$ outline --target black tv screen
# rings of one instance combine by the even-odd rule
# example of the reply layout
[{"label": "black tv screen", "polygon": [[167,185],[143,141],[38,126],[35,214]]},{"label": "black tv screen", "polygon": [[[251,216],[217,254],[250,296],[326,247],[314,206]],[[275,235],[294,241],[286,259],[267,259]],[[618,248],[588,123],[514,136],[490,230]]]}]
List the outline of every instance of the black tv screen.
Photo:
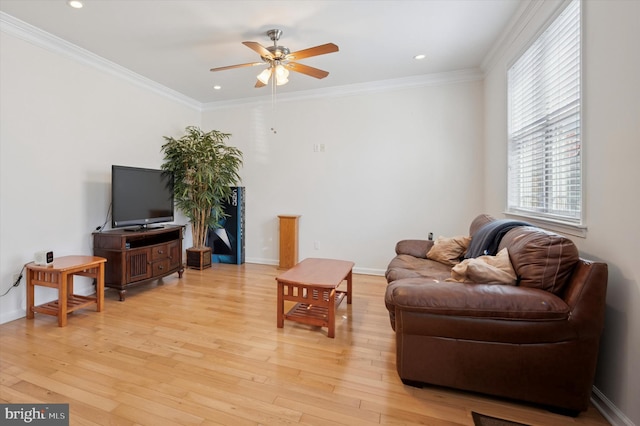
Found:
[{"label": "black tv screen", "polygon": [[146,228],[149,224],[167,222],[173,222],[174,216],[173,177],[171,173],[160,170],[114,165],[112,165],[112,227],[140,226]]}]

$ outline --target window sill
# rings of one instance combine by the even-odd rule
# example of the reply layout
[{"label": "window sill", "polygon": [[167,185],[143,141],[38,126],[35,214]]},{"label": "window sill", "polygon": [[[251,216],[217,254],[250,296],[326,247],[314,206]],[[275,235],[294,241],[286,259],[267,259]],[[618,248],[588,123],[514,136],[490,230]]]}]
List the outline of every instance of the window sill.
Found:
[{"label": "window sill", "polygon": [[511,212],[503,212],[504,215],[510,218],[516,218],[530,223],[541,228],[556,232],[570,235],[582,238],[586,238],[587,232],[587,227],[583,225],[562,222],[544,218]]}]

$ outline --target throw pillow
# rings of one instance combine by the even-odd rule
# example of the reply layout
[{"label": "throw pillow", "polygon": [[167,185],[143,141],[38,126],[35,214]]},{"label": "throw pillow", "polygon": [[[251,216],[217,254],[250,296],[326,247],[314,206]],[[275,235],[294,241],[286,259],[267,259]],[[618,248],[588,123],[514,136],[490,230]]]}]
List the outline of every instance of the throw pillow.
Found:
[{"label": "throw pillow", "polygon": [[511,264],[507,248],[503,248],[494,256],[487,255],[464,260],[452,268],[450,281],[477,283],[494,283],[510,285],[515,285],[517,281],[517,276]]},{"label": "throw pillow", "polygon": [[458,264],[462,256],[465,252],[471,240],[472,237],[460,236],[449,238],[440,236],[435,240],[434,244],[427,253],[427,258],[451,266]]}]

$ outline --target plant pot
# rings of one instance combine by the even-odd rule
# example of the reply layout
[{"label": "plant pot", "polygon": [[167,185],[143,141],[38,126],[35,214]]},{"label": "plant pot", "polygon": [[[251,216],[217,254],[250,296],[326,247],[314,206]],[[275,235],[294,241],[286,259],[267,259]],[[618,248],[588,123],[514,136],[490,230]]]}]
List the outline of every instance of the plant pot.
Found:
[{"label": "plant pot", "polygon": [[209,247],[199,248],[191,247],[186,250],[187,266],[194,269],[202,270],[211,267],[212,263],[212,249]]}]

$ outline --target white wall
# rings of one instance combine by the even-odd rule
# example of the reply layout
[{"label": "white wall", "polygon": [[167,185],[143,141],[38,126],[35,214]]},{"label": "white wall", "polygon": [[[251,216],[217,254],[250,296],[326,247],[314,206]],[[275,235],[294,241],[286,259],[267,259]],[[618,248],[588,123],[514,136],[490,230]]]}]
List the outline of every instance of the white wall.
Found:
[{"label": "white wall", "polygon": [[[289,100],[278,96],[274,113],[271,102],[240,105],[206,111],[203,115],[203,127],[232,133],[230,143],[239,147],[244,153],[244,166],[241,172],[247,195],[246,256],[249,262],[278,263],[278,214],[300,214],[299,257],[331,257],[354,260],[358,272],[382,274],[392,256],[396,241],[402,238],[425,238],[431,230],[437,235],[466,234],[471,218],[479,212],[482,201],[482,81],[475,80],[404,88],[389,88],[371,93],[336,94],[315,98]],[[316,145],[324,144],[325,152],[313,152]]]},{"label": "white wall", "polygon": [[[612,405],[604,408],[619,423],[640,424],[640,294],[640,276],[636,259],[640,252],[638,212],[640,208],[640,172],[636,162],[640,152],[640,41],[640,2],[621,0],[600,1],[588,0],[583,3],[583,70],[583,141],[585,192],[585,214],[588,230],[585,238],[570,237],[577,243],[583,257],[607,262],[609,267],[606,319],[595,385],[605,402],[609,401]],[[540,29],[560,3],[548,1],[535,4],[526,25],[516,26],[518,30],[509,35],[503,48],[491,65],[485,84],[486,160],[485,165],[486,211],[500,216],[506,205],[506,67]]]},{"label": "white wall", "polygon": [[[32,260],[35,252],[44,249],[53,250],[55,256],[75,254],[92,254],[91,233],[106,220],[110,198],[110,166],[114,164],[159,168],[162,161],[160,147],[164,142],[163,135],[177,136],[189,124],[199,125],[200,112],[65,56],[57,54],[3,32],[0,38],[0,86],[2,92],[0,110],[0,295],[12,285],[12,276],[20,272],[21,266]],[[25,316],[25,283],[23,278],[22,284],[0,299],[0,323]],[[52,289],[37,288],[36,304],[58,298]],[[80,280],[78,293],[93,292],[89,282]]]}]

